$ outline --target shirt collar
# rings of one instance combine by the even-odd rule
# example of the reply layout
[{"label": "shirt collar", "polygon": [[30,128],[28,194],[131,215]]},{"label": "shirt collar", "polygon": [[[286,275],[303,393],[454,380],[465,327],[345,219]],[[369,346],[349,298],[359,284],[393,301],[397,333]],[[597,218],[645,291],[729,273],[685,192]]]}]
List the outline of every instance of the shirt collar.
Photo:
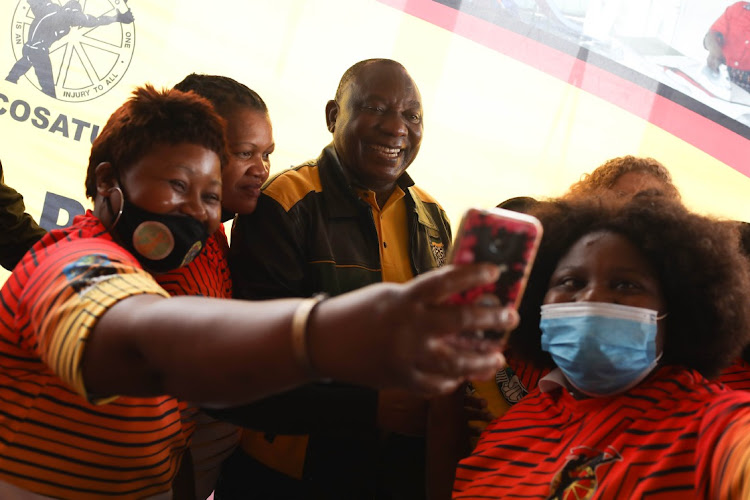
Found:
[{"label": "shirt collar", "polygon": [[560,368],[555,368],[539,380],[538,384],[539,388],[542,393],[549,393],[561,388],[569,391],[571,387],[567,381]]},{"label": "shirt collar", "polygon": [[[330,211],[332,217],[348,217],[356,215],[361,208],[368,205],[358,196],[357,189],[363,189],[353,184],[342,165],[333,145],[329,144],[323,151],[317,161],[318,165],[322,188],[322,194]],[[409,195],[408,188],[414,185],[413,179],[405,172],[398,179],[396,183],[403,190],[405,194]]]}]

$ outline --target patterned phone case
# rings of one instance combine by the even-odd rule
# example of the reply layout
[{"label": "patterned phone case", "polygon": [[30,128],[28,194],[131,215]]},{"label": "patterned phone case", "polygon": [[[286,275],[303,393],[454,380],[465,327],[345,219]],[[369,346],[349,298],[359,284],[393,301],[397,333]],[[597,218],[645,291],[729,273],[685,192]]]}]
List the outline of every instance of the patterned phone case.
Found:
[{"label": "patterned phone case", "polygon": [[[485,301],[518,307],[542,236],[542,228],[540,222],[532,216],[498,208],[484,210],[473,208],[467,211],[462,219],[449,259],[452,264],[463,264],[475,262],[491,262],[501,267],[501,274],[496,282],[452,296],[451,303],[471,303]],[[484,332],[484,338],[499,338],[503,334],[496,332]]]}]

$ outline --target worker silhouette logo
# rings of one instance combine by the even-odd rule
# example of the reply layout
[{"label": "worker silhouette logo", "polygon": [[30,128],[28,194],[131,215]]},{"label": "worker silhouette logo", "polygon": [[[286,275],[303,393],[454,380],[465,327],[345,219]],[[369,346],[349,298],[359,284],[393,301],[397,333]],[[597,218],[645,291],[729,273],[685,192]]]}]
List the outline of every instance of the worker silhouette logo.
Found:
[{"label": "worker silhouette logo", "polygon": [[135,40],[134,17],[125,0],[19,0],[13,17],[12,34],[12,46],[16,61],[5,80],[17,84],[22,76],[42,92],[54,98],[69,102],[80,102],[94,99],[106,93],[120,81],[127,70],[133,55]]}]

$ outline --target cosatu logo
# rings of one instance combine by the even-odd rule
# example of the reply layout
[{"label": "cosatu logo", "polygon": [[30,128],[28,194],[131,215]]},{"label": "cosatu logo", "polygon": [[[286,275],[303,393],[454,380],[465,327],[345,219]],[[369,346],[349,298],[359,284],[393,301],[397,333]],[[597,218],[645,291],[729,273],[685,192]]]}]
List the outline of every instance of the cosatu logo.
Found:
[{"label": "cosatu logo", "polygon": [[19,0],[13,17],[12,34],[12,45],[16,61],[6,76],[6,81],[22,84],[22,77],[44,93],[59,100],[71,102],[79,102],[91,100],[107,92],[119,82],[127,70],[133,55],[135,40],[135,27],[133,15],[127,5],[127,0]]}]

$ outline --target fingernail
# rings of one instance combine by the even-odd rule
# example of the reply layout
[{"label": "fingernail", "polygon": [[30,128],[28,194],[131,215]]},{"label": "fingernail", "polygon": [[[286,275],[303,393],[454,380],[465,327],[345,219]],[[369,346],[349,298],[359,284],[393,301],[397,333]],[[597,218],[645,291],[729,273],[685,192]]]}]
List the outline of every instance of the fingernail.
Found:
[{"label": "fingernail", "polygon": [[491,282],[497,280],[500,275],[500,267],[495,265],[486,265],[484,271],[484,277],[487,282]]},{"label": "fingernail", "polygon": [[508,324],[508,328],[514,328],[518,321],[518,314],[516,310],[512,308],[506,308],[501,311],[501,322]]}]

